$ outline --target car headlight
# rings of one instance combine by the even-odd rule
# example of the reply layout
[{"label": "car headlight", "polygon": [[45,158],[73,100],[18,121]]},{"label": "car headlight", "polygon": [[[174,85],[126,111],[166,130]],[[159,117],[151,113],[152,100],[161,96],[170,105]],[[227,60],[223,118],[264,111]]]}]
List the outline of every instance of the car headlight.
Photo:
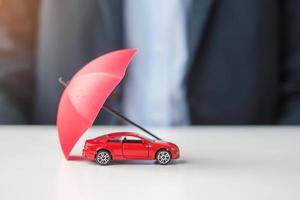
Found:
[{"label": "car headlight", "polygon": [[174,146],[170,148],[172,149],[170,150],[174,151],[178,151],[180,149],[178,147]]}]

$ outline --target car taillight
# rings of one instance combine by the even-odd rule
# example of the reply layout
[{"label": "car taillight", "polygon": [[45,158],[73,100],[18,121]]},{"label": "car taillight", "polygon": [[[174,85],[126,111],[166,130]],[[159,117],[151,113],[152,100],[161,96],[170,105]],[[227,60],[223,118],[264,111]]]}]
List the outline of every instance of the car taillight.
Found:
[{"label": "car taillight", "polygon": [[85,144],[84,148],[86,148],[92,146],[92,144],[88,142],[85,142]]},{"label": "car taillight", "polygon": [[88,148],[92,147],[96,145],[96,143],[86,142],[84,147],[87,148]]}]

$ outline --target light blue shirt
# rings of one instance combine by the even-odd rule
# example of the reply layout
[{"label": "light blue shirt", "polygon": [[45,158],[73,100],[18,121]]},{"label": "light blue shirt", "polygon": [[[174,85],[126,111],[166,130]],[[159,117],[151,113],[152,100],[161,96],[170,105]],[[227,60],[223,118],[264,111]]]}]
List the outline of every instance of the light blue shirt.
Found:
[{"label": "light blue shirt", "polygon": [[185,96],[186,89],[183,81],[186,71],[186,67],[188,55],[186,36],[186,22],[187,0],[144,0],[140,1],[134,0],[125,0],[125,18],[126,42],[128,47],[133,47],[138,49],[138,54],[134,59],[128,70],[125,81],[124,96],[124,110],[126,115],[137,122],[144,125],[158,126],[185,125],[189,123],[186,95]]}]

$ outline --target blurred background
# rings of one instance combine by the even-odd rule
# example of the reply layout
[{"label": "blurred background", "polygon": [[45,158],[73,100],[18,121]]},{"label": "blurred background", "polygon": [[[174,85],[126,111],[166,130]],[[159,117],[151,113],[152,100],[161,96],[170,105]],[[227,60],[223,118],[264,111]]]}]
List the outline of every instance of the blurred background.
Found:
[{"label": "blurred background", "polygon": [[[64,88],[57,81],[60,76],[67,80],[87,62],[105,53],[122,48],[137,48],[138,52],[128,69],[126,78],[106,103],[133,120],[144,125],[159,126],[175,126],[209,124],[300,124],[300,0],[256,0],[248,1],[232,0],[228,1],[206,0],[88,0],[0,0],[0,124],[55,124],[58,101]],[[106,113],[101,111],[96,124],[120,124],[121,122]]]}]

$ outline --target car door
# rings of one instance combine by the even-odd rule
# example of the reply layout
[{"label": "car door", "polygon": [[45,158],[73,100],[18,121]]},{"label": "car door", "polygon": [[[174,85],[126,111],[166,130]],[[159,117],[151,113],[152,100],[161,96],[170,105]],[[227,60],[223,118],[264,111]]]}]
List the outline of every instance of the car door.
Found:
[{"label": "car door", "polygon": [[123,137],[123,143],[122,141],[123,151],[123,155],[125,159],[148,159],[148,152],[149,150],[148,143],[141,139],[141,138],[133,136],[125,136],[127,137]]},{"label": "car door", "polygon": [[123,156],[122,149],[122,140],[123,138],[119,136],[117,137],[113,137],[108,139],[107,142],[107,147],[111,152],[114,160],[122,160]]}]

